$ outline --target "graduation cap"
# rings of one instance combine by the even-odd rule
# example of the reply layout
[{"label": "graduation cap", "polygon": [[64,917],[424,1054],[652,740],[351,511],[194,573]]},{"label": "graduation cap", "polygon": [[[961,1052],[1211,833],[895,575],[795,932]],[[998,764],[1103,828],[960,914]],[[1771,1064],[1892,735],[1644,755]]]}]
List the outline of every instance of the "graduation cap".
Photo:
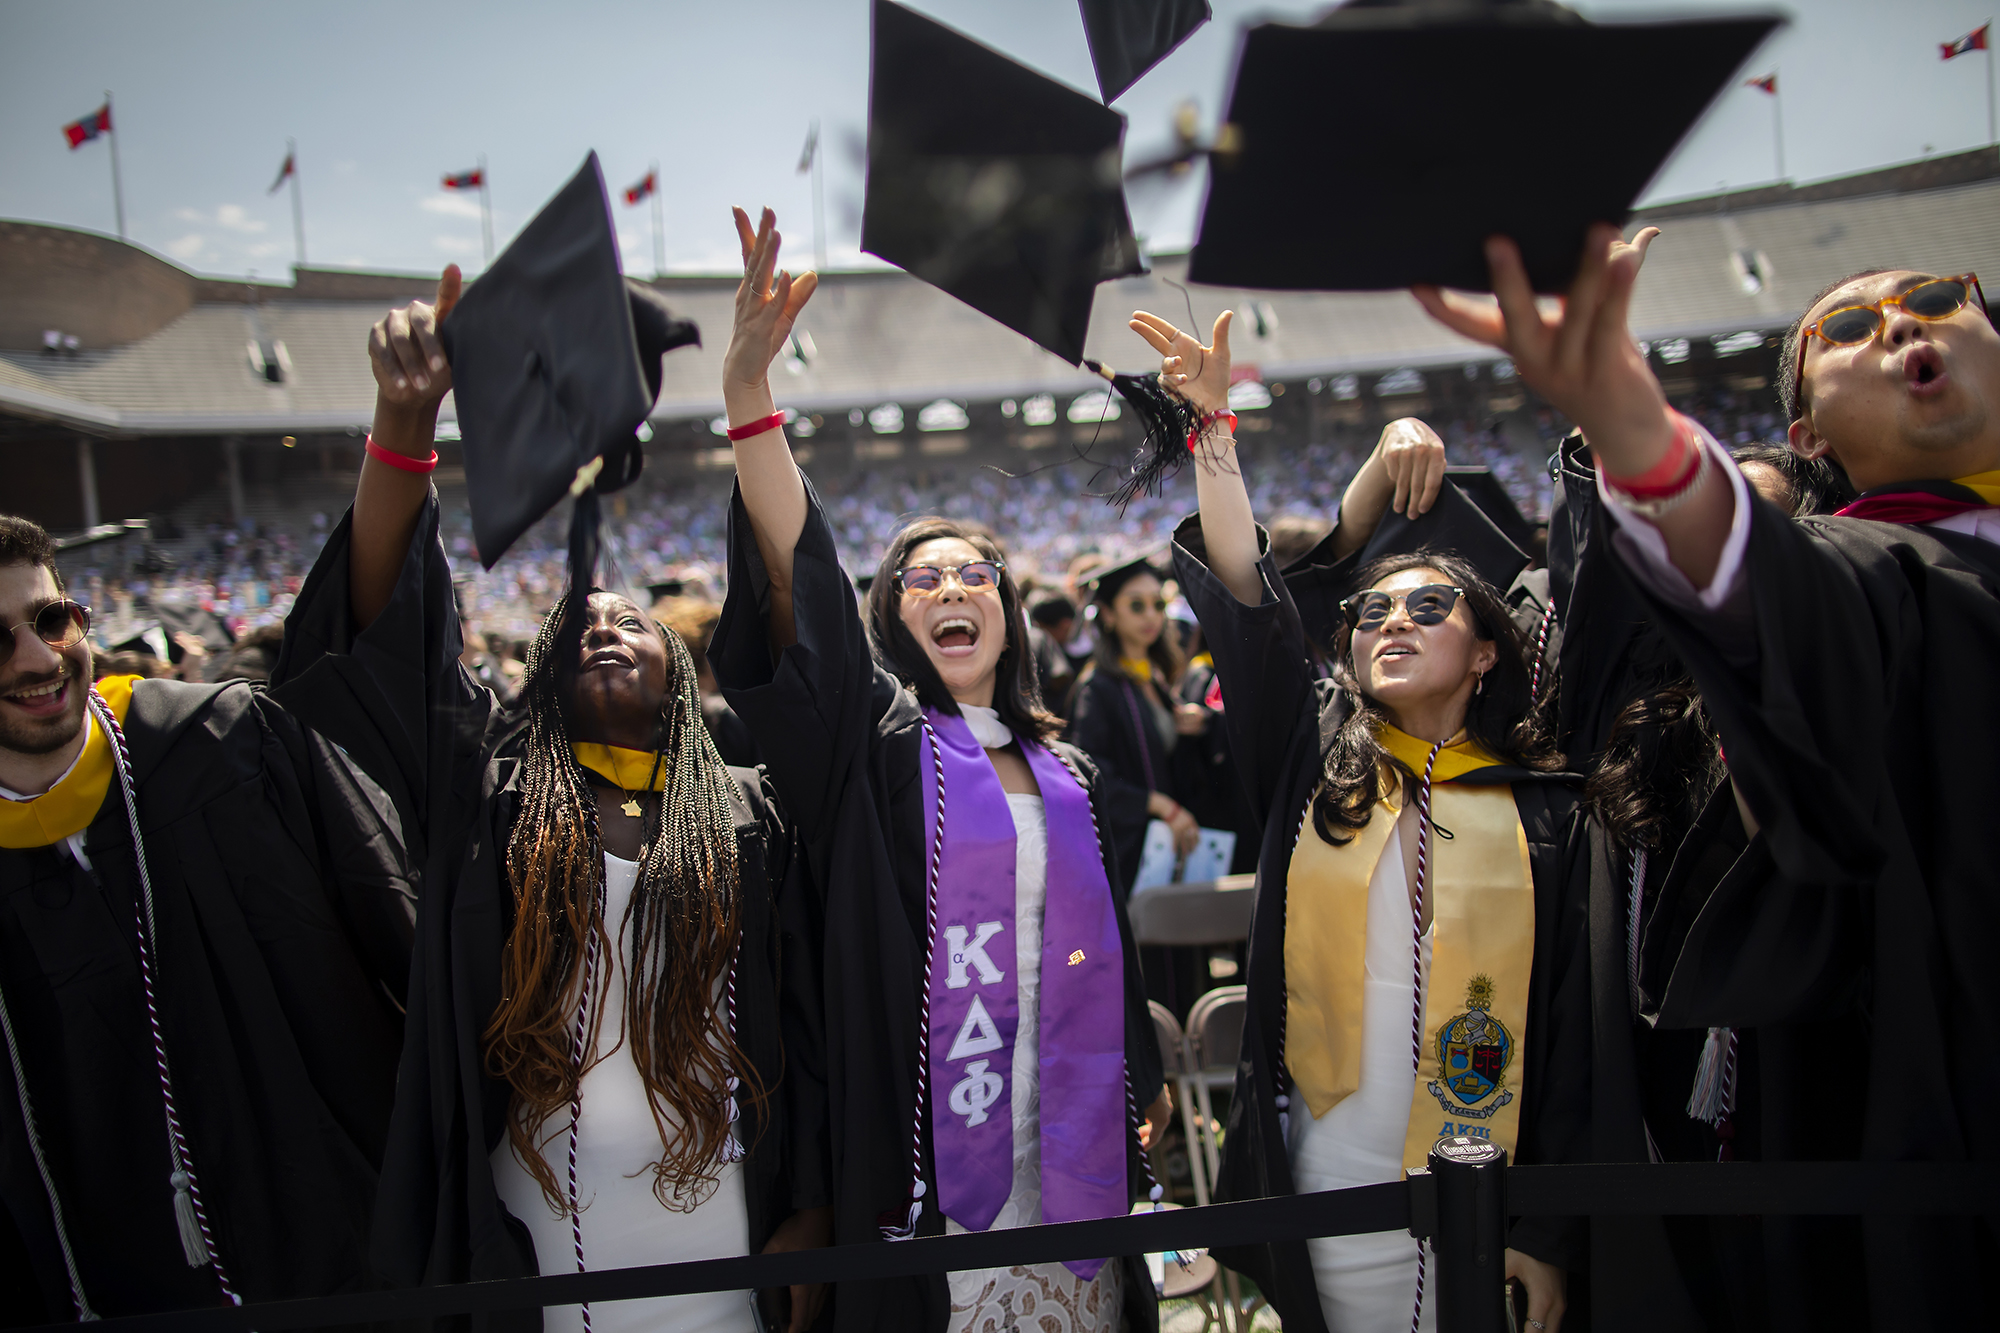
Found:
[{"label": "graduation cap", "polygon": [[1141,574],[1150,574],[1163,580],[1166,574],[1155,562],[1157,551],[1149,551],[1144,554],[1102,567],[1093,571],[1081,581],[1080,588],[1089,594],[1093,601],[1111,602],[1124,585]]},{"label": "graduation cap", "polygon": [[622,277],[604,180],[594,151],[573,178],[549,201],[484,275],[471,285],[439,329],[450,362],[465,456],[475,542],[483,564],[490,569],[521,534],[568,494],[574,497],[570,551],[572,587],[590,587],[596,561],[597,495],[627,485],[638,476],[644,453],[634,432],[651,410],[661,384],[661,357],[670,349],[700,341],[695,324],[675,317],[653,289]]},{"label": "graduation cap", "polygon": [[1212,16],[1208,0],[1079,0],[1092,60],[1105,104],[1114,101]]},{"label": "graduation cap", "polygon": [[1719,91],[1781,19],[1764,16],[1598,25],[1544,0],[1357,0],[1309,26],[1263,23],[1244,32],[1227,115],[1229,151],[1213,154],[1209,190],[1188,276],[1194,282],[1263,289],[1383,290],[1430,284],[1482,291],[1491,289],[1483,242],[1497,233],[1516,240],[1536,291],[1562,292],[1573,278],[1590,224],[1625,222],[1631,205]]},{"label": "graduation cap", "polygon": [[1024,335],[1074,366],[1081,361],[1095,287],[1100,281],[1145,272],[1126,207],[1120,178],[1124,118],[1094,100],[891,0],[875,0],[862,249],[900,267]]},{"label": "graduation cap", "polygon": [[1515,500],[1491,469],[1483,466],[1455,466],[1446,467],[1446,478],[1470,499],[1514,546],[1523,551],[1529,550],[1533,541],[1533,526],[1522,513]]},{"label": "graduation cap", "polygon": [[1280,573],[1298,609],[1309,640],[1331,647],[1343,622],[1339,601],[1359,590],[1354,579],[1360,569],[1383,556],[1427,549],[1457,556],[1471,564],[1484,579],[1503,594],[1532,560],[1451,477],[1441,488],[1432,509],[1414,520],[1395,510],[1387,513],[1359,552],[1338,560],[1333,553],[1337,530]]}]

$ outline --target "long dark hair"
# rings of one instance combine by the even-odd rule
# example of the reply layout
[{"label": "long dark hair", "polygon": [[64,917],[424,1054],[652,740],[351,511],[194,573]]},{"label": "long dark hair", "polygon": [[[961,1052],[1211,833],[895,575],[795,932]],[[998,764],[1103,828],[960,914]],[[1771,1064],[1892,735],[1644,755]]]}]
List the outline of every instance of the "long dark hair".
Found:
[{"label": "long dark hair", "polygon": [[[729,1079],[737,1076],[755,1104],[769,1093],[734,1039],[728,1014],[713,1002],[735,956],[741,925],[740,879],[730,778],[704,725],[693,662],[678,635],[660,631],[670,667],[654,742],[666,786],[644,823],[640,872],[626,917],[614,933],[599,906],[603,866],[594,795],[573,753],[566,711],[576,672],[581,614],[571,616],[572,593],[566,593],[545,619],[527,658],[523,694],[527,720],[521,803],[506,849],[506,871],[514,896],[515,917],[501,956],[501,1001],[485,1031],[487,1067],[513,1089],[507,1124],[512,1147],[556,1211],[567,1211],[567,1199],[541,1149],[546,1122],[570,1105],[581,1074],[571,1061],[586,941],[595,936],[602,961],[629,930],[631,945],[623,1003],[624,1027],[660,1136],[663,1156],[652,1165],[654,1194],[669,1209],[688,1212],[712,1193],[720,1178],[716,1163],[730,1130]],[[611,970],[600,963],[595,976],[586,1049],[594,1052]]]},{"label": "long dark hair", "polygon": [[1601,826],[1621,850],[1659,851],[1684,833],[1726,775],[1715,730],[1692,679],[1682,676],[1624,706],[1614,722],[1604,749],[1585,787],[1586,798]]},{"label": "long dark hair", "polygon": [[[1531,698],[1528,641],[1514,623],[1500,594],[1466,560],[1447,552],[1420,550],[1378,558],[1355,573],[1354,588],[1364,590],[1395,574],[1415,569],[1433,569],[1464,592],[1479,638],[1496,644],[1496,660],[1468,707],[1464,726],[1470,738],[1499,758],[1525,768],[1547,771],[1560,767],[1540,710]],[[1376,725],[1386,720],[1380,706],[1363,692],[1352,659],[1352,631],[1343,621],[1337,632],[1333,675],[1344,715],[1322,758],[1322,785],[1313,802],[1313,823],[1318,836],[1337,846],[1350,842],[1367,823],[1382,794],[1383,766],[1395,762],[1376,737]]]},{"label": "long dark hair", "polygon": [[[954,538],[970,543],[984,558],[1005,564],[1005,551],[991,535],[968,524],[932,515],[906,524],[888,546],[866,599],[867,637],[878,661],[915,693],[920,703],[955,717],[960,711],[922,645],[910,633],[900,614],[901,595],[895,576],[915,547],[933,539]],[[1027,644],[1021,597],[1011,570],[1002,569],[999,583],[1006,639],[997,663],[993,704],[1002,722],[1018,734],[1043,742],[1057,735],[1062,723],[1043,705]]]}]

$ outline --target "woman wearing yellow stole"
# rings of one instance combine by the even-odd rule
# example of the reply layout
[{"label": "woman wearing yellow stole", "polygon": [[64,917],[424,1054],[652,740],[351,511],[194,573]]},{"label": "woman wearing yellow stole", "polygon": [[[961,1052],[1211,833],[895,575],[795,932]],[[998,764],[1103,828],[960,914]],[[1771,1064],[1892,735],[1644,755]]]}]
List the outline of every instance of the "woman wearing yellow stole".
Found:
[{"label": "woman wearing yellow stole", "polygon": [[[1137,314],[1131,326],[1165,355],[1163,381],[1204,413],[1195,448],[1200,513],[1176,532],[1174,566],[1214,656],[1232,749],[1264,824],[1248,977],[1250,1005],[1218,1196],[1239,1199],[1396,1181],[1446,1135],[1489,1137],[1522,1163],[1581,1159],[1587,1148],[1590,1022],[1585,911],[1590,845],[1574,779],[1562,773],[1532,707],[1528,650],[1501,597],[1471,562],[1429,549],[1375,559],[1357,572],[1334,645],[1331,678],[1318,680],[1300,616],[1271,558],[1233,456],[1233,421],[1226,411],[1228,314],[1217,321],[1211,348],[1154,316]],[[1290,1329],[1361,1333],[1436,1326],[1423,1286],[1429,1257],[1405,1232],[1245,1248],[1221,1256],[1256,1279]],[[1424,447],[1403,447],[1391,431],[1348,489],[1334,554],[1356,554],[1390,504],[1415,516],[1443,484],[1442,448],[1424,427]],[[1526,1289],[1528,1326],[1541,1333],[1560,1327],[1577,1228],[1566,1220],[1524,1218],[1511,1227],[1506,1271]]]}]

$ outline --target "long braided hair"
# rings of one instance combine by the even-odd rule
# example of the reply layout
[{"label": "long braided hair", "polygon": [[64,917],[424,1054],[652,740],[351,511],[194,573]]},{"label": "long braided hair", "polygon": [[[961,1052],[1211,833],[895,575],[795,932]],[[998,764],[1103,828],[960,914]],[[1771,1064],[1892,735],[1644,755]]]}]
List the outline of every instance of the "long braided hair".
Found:
[{"label": "long braided hair", "polygon": [[[736,1043],[727,1011],[717,1003],[740,937],[740,878],[729,776],[704,725],[693,662],[677,635],[662,634],[670,670],[656,731],[656,774],[665,771],[665,789],[645,820],[640,872],[626,916],[613,932],[601,911],[603,864],[595,797],[573,753],[565,712],[579,657],[583,603],[571,590],[549,612],[527,657],[523,695],[527,717],[521,807],[509,838],[505,862],[516,913],[502,956],[502,998],[485,1031],[487,1068],[513,1088],[508,1120],[511,1145],[556,1212],[567,1212],[566,1194],[541,1151],[550,1117],[569,1107],[581,1073],[571,1061],[586,945],[595,936],[601,957],[629,938],[624,1025],[660,1137],[663,1155],[652,1165],[655,1196],[668,1209],[691,1212],[719,1183],[718,1161],[730,1133],[729,1078],[737,1075],[753,1103],[762,1104],[769,1092]],[[610,969],[599,966],[584,1051],[595,1051]]]}]

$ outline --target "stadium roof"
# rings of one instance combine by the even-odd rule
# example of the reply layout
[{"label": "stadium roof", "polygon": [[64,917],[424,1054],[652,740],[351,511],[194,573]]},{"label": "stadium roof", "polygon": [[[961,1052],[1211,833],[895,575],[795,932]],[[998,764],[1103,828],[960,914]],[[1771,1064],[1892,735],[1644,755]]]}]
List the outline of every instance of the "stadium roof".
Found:
[{"label": "stadium roof", "polygon": [[[375,397],[364,351],[367,329],[386,307],[428,294],[430,278],[301,268],[288,285],[203,278],[109,237],[28,223],[0,221],[0,415],[105,435],[306,433],[367,426]],[[1703,338],[1784,326],[1820,287],[1856,269],[1879,266],[2000,274],[2000,164],[1985,150],[1797,188],[1782,186],[1671,204],[1634,219],[1663,226],[1634,298],[1633,331],[1640,339]],[[912,277],[893,271],[828,274],[800,325],[802,360],[788,359],[773,373],[779,402],[817,411],[950,398],[983,402],[1039,392],[1077,393],[1102,383]],[[1236,358],[1270,378],[1457,364],[1494,357],[1432,323],[1406,294],[1268,293],[1180,286],[1186,256],[1155,256],[1152,274],[1105,284],[1097,298],[1087,347],[1091,356],[1122,368],[1142,369],[1153,356],[1124,323],[1134,307],[1185,320],[1190,299],[1202,327],[1227,305],[1237,309]],[[718,387],[736,277],[664,278],[657,286],[706,331],[708,345],[669,356],[655,420],[705,418],[721,411]],[[43,330],[77,334],[75,351],[44,349]]]}]

